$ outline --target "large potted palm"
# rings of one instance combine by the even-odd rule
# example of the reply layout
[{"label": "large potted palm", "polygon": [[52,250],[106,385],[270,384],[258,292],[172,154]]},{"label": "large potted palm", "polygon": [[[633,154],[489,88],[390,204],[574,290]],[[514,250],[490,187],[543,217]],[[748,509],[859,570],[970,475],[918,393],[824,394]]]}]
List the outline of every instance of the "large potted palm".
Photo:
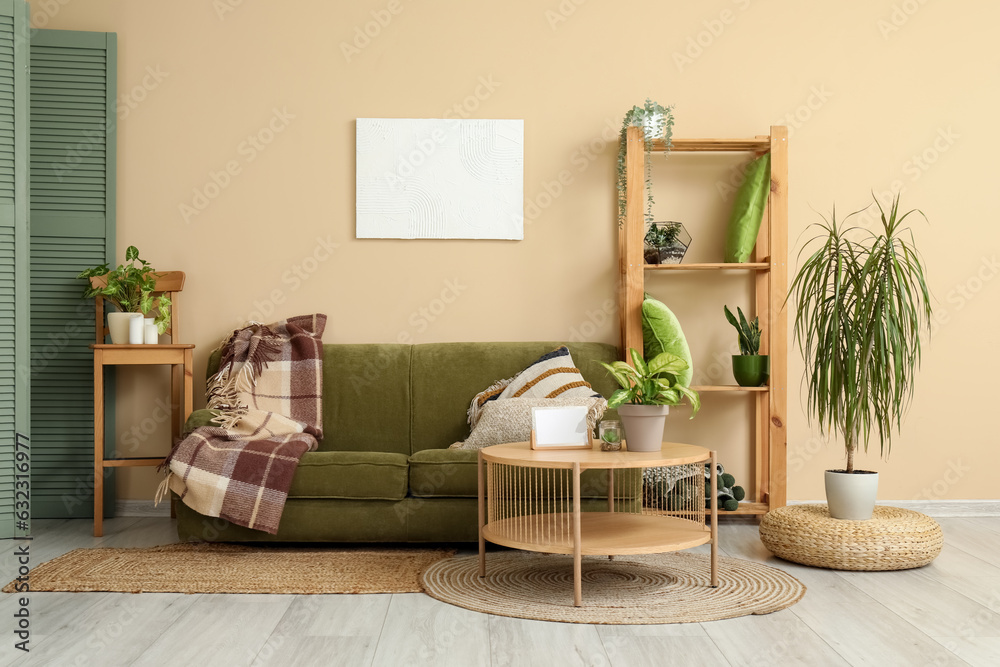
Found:
[{"label": "large potted palm", "polygon": [[629,349],[632,365],[619,361],[603,365],[619,383],[621,388],[615,391],[608,400],[608,407],[618,411],[624,426],[627,450],[633,452],[648,452],[661,450],[665,420],[671,405],[678,405],[685,397],[692,404],[692,419],[700,408],[700,398],[697,392],[679,383],[678,375],[688,368],[687,362],[681,358],[668,352],[663,352],[646,362],[635,349]]},{"label": "large potted palm", "polygon": [[813,248],[791,283],[790,294],[795,300],[794,335],[804,359],[810,422],[817,423],[822,433],[840,435],[846,450],[846,468],[824,473],[830,515],[837,519],[870,520],[877,496],[878,472],[855,469],[855,454],[862,445],[867,453],[870,438],[877,437],[883,457],[889,454],[894,430],[897,434],[912,395],[915,372],[921,359],[921,330],[930,326],[931,308],[922,263],[909,228],[902,224],[915,210],[900,215],[898,194],[887,211],[876,199],[882,226],[876,233],[845,224],[859,210],[837,223],[835,208],[831,220],[814,225],[819,233],[804,246],[803,253]]}]

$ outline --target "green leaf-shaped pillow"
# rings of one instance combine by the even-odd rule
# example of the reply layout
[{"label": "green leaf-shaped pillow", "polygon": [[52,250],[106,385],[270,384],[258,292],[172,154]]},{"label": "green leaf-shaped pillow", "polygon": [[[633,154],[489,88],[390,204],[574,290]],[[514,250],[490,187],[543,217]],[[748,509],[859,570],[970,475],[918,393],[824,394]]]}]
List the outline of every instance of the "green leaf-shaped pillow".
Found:
[{"label": "green leaf-shaped pillow", "polygon": [[745,179],[737,193],[728,226],[724,260],[729,263],[743,263],[749,260],[760,229],[764,208],[767,202],[770,189],[770,153],[753,160],[747,167]]},{"label": "green leaf-shaped pillow", "polygon": [[677,375],[678,383],[685,386],[690,386],[693,376],[693,363],[689,347],[678,320],[669,308],[663,303],[647,296],[644,300],[642,306],[642,321],[644,356],[646,360],[650,360],[662,352],[668,352],[681,358],[688,364],[688,368]]}]

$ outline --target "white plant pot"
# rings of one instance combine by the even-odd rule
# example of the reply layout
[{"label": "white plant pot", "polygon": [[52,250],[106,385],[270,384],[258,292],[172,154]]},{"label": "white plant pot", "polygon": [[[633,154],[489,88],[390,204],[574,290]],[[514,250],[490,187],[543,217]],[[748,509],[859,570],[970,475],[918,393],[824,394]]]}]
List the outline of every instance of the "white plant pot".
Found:
[{"label": "white plant pot", "polygon": [[108,325],[112,344],[129,344],[129,329],[130,321],[134,318],[139,318],[141,323],[142,315],[138,313],[108,312],[107,317]]},{"label": "white plant pot", "polygon": [[669,412],[669,406],[661,405],[620,405],[617,410],[624,428],[626,450],[632,452],[655,452],[660,451],[662,447],[665,419]]},{"label": "white plant pot", "polygon": [[827,470],[825,474],[825,486],[829,511],[832,518],[846,520],[870,520],[877,500],[878,472],[860,472],[850,473]]}]

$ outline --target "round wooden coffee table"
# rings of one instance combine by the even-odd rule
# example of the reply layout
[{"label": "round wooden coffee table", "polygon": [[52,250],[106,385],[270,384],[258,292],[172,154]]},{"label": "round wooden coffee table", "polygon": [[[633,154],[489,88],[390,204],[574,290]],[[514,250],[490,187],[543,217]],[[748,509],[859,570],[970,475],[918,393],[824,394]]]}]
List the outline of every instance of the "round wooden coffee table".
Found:
[{"label": "round wooden coffee table", "polygon": [[[479,542],[479,577],[486,576],[485,542],[536,552],[570,554],[574,556],[574,605],[582,605],[582,555],[620,555],[662,553],[711,543],[711,586],[717,586],[717,475],[711,475],[710,526],[705,525],[704,491],[705,477],[700,467],[695,475],[688,468],[683,493],[670,486],[670,493],[652,496],[643,488],[643,469],[661,468],[660,478],[674,478],[665,471],[673,467],[709,463],[715,471],[716,452],[688,444],[664,443],[659,452],[606,452],[594,449],[550,449],[532,450],[527,442],[494,445],[480,450],[478,462]],[[606,489],[592,489],[588,495],[606,492],[606,511],[582,511],[581,472],[593,469],[607,470]],[[588,475],[591,486],[598,481]]]}]

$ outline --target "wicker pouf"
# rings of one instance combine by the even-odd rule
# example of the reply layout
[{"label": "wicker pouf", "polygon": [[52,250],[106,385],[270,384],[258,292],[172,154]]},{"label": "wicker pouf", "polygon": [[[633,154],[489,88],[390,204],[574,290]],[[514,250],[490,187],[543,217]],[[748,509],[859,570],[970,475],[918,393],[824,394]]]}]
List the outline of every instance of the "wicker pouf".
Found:
[{"label": "wicker pouf", "polygon": [[831,518],[826,505],[814,504],[782,507],[768,513],[762,518],[759,529],[761,542],[779,558],[807,565],[834,569],[867,571],[884,570],[898,570],[919,567],[930,563],[941,551],[943,544],[943,534],[939,525],[930,517],[914,511],[889,506],[876,506],[872,518],[866,521],[839,520]]}]

